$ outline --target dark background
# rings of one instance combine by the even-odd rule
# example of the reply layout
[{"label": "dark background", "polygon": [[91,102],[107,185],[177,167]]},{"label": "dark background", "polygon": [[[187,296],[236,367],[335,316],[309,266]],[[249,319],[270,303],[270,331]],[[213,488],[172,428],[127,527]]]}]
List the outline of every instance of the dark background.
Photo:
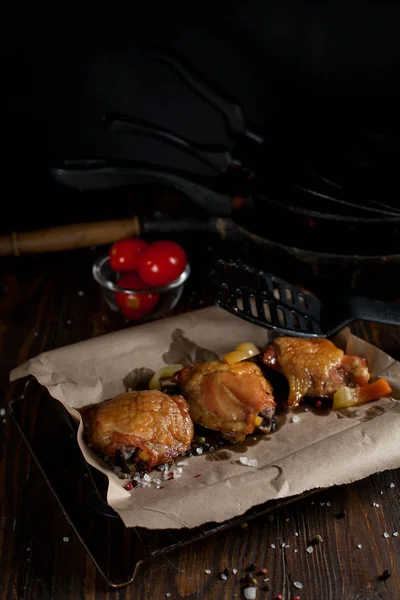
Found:
[{"label": "dark background", "polygon": [[5,10],[3,22],[3,108],[2,112],[3,172],[3,206],[2,231],[31,228],[47,224],[117,216],[133,209],[128,201],[112,202],[92,194],[65,193],[49,181],[47,169],[60,158],[91,156],[134,159],[174,167],[178,166],[194,173],[204,173],[204,165],[158,142],[133,136],[109,137],[99,119],[105,110],[114,110],[145,118],[195,140],[217,142],[226,140],[223,120],[219,114],[188,89],[168,67],[154,62],[145,54],[152,49],[174,50],[193,64],[221,90],[241,104],[248,123],[255,129],[263,132],[270,147],[285,140],[288,148],[301,152],[312,146],[315,133],[328,147],[333,133],[344,137],[356,129],[388,133],[398,131],[400,46],[399,26],[400,8],[397,3],[381,2],[332,3],[328,2],[237,2],[177,7],[157,3],[144,7],[139,4],[129,11],[103,8],[79,10],[66,7],[41,13],[19,7]]}]

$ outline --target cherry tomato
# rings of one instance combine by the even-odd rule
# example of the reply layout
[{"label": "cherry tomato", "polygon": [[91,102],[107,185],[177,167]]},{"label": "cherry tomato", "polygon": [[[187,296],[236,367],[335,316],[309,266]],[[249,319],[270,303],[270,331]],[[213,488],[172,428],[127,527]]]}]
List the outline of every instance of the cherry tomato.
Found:
[{"label": "cherry tomato", "polygon": [[178,244],[171,241],[158,241],[149,245],[139,256],[139,275],[145,282],[153,286],[161,286],[166,285],[176,280],[185,269],[187,263],[187,259],[184,249]]},{"label": "cherry tomato", "polygon": [[143,240],[132,238],[124,238],[114,243],[111,248],[109,253],[110,263],[110,267],[117,272],[135,271],[138,267],[139,254],[149,245]]},{"label": "cherry tomato", "polygon": [[[123,315],[127,318],[133,320],[140,320],[154,309],[159,300],[160,294],[156,293],[139,293],[133,292],[129,294],[122,292],[115,292],[114,295],[117,303]],[[126,273],[119,278],[118,283],[119,286],[127,289],[145,289],[150,286],[141,280],[135,273]]]}]

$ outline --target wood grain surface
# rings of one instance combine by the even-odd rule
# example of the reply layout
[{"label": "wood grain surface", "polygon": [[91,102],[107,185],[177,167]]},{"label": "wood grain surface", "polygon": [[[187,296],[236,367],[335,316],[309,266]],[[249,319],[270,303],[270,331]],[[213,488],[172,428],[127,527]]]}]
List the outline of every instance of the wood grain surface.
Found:
[{"label": "wood grain surface", "polygon": [[[243,598],[244,577],[250,564],[267,570],[267,574],[257,575],[257,599],[274,599],[280,594],[284,600],[299,596],[301,600],[356,599],[394,600],[400,597],[400,538],[392,535],[400,529],[400,471],[380,473],[354,484],[331,489],[294,503],[253,521],[245,528],[238,526],[210,538],[152,560],[142,568],[132,586],[117,590],[108,588],[67,521],[35,464],[8,414],[0,417],[0,600],[113,599],[117,600],[180,598],[211,600]],[[14,366],[43,351],[81,340],[127,326],[123,319],[110,313],[91,275],[91,266],[97,251],[86,250],[45,256],[3,259],[1,265],[0,330],[1,360],[0,365],[1,407],[6,407],[10,399],[8,376]],[[396,357],[400,359],[400,328],[368,324],[355,324],[354,331]],[[207,303],[206,272],[195,269],[180,306],[180,310],[194,309]],[[313,553],[307,553],[306,549],[318,534],[323,541],[313,546]],[[226,580],[219,578],[224,569],[230,570]],[[380,577],[386,569],[391,575],[385,579]]]}]

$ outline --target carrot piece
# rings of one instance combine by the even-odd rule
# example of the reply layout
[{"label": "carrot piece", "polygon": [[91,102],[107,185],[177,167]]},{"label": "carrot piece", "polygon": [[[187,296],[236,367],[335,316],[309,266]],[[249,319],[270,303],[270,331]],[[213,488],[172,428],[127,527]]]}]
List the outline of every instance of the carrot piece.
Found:
[{"label": "carrot piece", "polygon": [[357,393],[360,403],[364,403],[372,401],[377,399],[381,397],[389,395],[392,391],[392,389],[388,382],[383,378],[381,378],[374,382],[358,388]]}]

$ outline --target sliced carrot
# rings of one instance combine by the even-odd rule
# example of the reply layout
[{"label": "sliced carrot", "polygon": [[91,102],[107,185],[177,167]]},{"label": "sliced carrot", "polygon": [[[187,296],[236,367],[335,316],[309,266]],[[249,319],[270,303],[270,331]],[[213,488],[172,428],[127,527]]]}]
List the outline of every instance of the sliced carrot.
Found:
[{"label": "sliced carrot", "polygon": [[357,390],[360,403],[364,403],[372,401],[377,399],[381,397],[389,395],[392,391],[392,389],[388,382],[383,378],[381,378],[374,382],[361,387]]}]

